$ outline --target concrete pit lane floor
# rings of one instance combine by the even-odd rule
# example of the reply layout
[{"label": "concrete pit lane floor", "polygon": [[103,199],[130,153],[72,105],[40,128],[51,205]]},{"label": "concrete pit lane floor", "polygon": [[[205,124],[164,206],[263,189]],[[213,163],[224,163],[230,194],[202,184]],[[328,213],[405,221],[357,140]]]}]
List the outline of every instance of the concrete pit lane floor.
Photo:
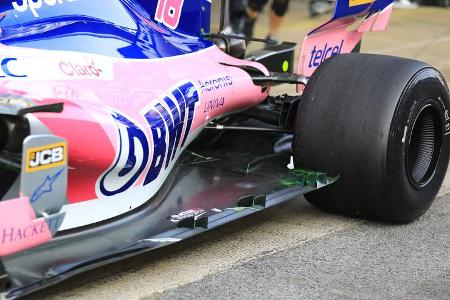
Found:
[{"label": "concrete pit lane floor", "polygon": [[[259,298],[264,299],[282,298],[327,299],[450,299],[450,195],[450,178],[447,178],[438,198],[428,212],[416,222],[408,225],[391,225],[351,219],[328,214],[312,207],[303,198],[295,199],[282,205],[173,246],[155,251],[79,275],[53,287],[31,295],[29,299],[223,299]],[[362,51],[408,57],[425,61],[439,69],[450,82],[450,9],[426,7],[421,7],[415,10],[395,10],[389,30],[384,33],[368,33],[364,38]],[[291,9],[280,37],[288,41],[299,41],[305,33],[326,18],[308,19],[306,9],[306,3],[292,0]],[[256,35],[262,37],[266,34],[267,20],[263,17],[258,24]],[[279,86],[274,92],[295,92],[291,87]]]}]

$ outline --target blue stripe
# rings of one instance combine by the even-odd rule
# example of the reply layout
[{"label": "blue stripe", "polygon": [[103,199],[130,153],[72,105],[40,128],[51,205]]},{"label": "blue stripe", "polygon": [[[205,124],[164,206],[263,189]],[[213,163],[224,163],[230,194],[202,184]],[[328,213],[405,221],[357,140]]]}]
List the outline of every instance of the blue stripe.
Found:
[{"label": "blue stripe", "polygon": [[359,5],[351,7],[349,5],[349,0],[337,0],[336,3],[335,11],[333,16],[333,20],[345,17],[350,16],[358,15],[365,12],[367,10],[366,14],[371,14],[382,10],[388,6],[389,4],[393,3],[393,0],[377,0],[371,4],[367,4]]},{"label": "blue stripe", "polygon": [[[8,14],[0,22],[2,30],[0,42],[7,45],[50,50],[73,51],[98,54],[121,58],[130,58],[139,59],[168,57],[190,53],[212,46],[211,42],[202,38],[200,33],[205,24],[209,19],[209,10],[202,9],[202,5],[211,5],[205,0],[199,1],[185,0],[181,19],[178,28],[172,30],[154,21],[154,16],[157,4],[157,0],[116,0],[104,1],[78,0],[71,2],[63,0],[63,4],[57,3],[53,6],[49,6],[43,1],[41,8],[33,10],[29,8],[22,12],[15,10],[12,5],[13,1],[7,1],[0,4],[0,13]],[[16,0],[17,4],[22,5],[22,0]]]}]

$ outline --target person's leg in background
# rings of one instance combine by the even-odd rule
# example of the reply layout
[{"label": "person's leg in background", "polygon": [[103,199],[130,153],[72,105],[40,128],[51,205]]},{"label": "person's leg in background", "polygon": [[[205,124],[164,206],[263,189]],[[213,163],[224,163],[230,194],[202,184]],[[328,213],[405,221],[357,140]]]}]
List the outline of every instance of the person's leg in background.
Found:
[{"label": "person's leg in background", "polygon": [[267,39],[274,41],[278,41],[278,38],[277,38],[279,30],[281,26],[285,15],[288,9],[289,1],[290,0],[273,0],[270,13],[269,20],[269,33],[267,37]]},{"label": "person's leg in background", "polygon": [[[254,26],[257,19],[267,4],[269,0],[231,0],[230,4],[231,4],[230,10],[231,14],[231,26],[234,32],[242,33],[247,37],[253,37]],[[285,15],[288,9],[289,0],[273,0],[269,14],[269,28],[267,38],[268,40],[277,41],[277,36]],[[245,11],[243,10],[243,6],[245,7]]]},{"label": "person's leg in background", "polygon": [[[277,41],[277,36],[285,15],[288,9],[289,4],[289,0],[273,0],[269,14],[269,31],[266,39],[273,41]],[[253,36],[253,28],[257,18],[263,10],[265,5],[267,4],[268,0],[248,0],[248,7],[247,11],[248,21],[243,31],[246,36],[251,37]]]},{"label": "person's leg in background", "polygon": [[230,25],[233,32],[234,33],[242,33],[247,19],[248,19],[247,14],[247,10],[248,4],[247,0],[230,0]]},{"label": "person's leg in background", "polygon": [[253,37],[254,25],[259,15],[263,10],[265,5],[267,4],[268,0],[248,0],[247,11],[246,9],[247,14],[247,18],[242,31],[246,37]]}]

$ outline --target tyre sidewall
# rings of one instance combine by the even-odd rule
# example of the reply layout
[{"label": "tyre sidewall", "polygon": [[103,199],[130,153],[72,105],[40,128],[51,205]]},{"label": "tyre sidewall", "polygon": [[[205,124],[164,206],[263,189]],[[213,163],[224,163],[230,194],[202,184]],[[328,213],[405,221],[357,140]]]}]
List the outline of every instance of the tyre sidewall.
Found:
[{"label": "tyre sidewall", "polygon": [[[383,207],[390,207],[389,211],[379,212],[391,216],[388,218],[400,222],[408,222],[415,219],[426,211],[433,201],[444,179],[447,169],[449,158],[450,138],[448,134],[450,129],[449,117],[450,103],[448,90],[440,74],[432,68],[427,68],[417,73],[411,80],[402,94],[391,124],[386,159],[386,174],[387,198],[383,201],[390,201]],[[420,187],[413,185],[410,180],[406,163],[408,142],[418,115],[426,105],[431,105],[436,108],[442,123],[442,138],[439,158],[436,169],[429,182]]]}]

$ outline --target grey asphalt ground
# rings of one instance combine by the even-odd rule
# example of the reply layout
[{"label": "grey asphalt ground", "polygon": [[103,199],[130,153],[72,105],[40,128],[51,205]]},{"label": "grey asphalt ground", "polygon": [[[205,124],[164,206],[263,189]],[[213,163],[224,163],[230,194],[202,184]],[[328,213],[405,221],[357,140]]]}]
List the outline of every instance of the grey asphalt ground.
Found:
[{"label": "grey asphalt ground", "polygon": [[[426,214],[416,222],[404,226],[374,223],[327,214],[311,206],[301,197],[290,202],[181,243],[77,276],[49,289],[31,295],[29,299],[226,299],[280,298],[294,299],[450,299],[450,195],[450,175],[441,190],[441,196]],[[416,10],[395,10],[389,32],[366,34],[363,43],[363,52],[381,53],[419,59],[435,65],[450,82],[450,9],[421,7]],[[326,16],[313,20],[307,17],[305,1],[293,0],[290,13],[280,36],[282,40],[299,41],[307,31],[325,20]],[[263,38],[266,33],[267,21],[263,16],[256,29],[256,35]],[[279,86],[274,93],[295,91],[291,87]]]},{"label": "grey asphalt ground", "polygon": [[406,225],[383,224],[345,218],[324,213],[308,204],[303,197],[213,231],[178,244],[76,276],[54,287],[32,295],[30,299],[259,299],[450,299],[450,194],[438,198],[427,213],[414,223]]},{"label": "grey asphalt ground", "polygon": [[450,299],[450,195],[438,199],[431,209],[415,223],[408,225],[392,225],[366,222],[362,222],[353,227],[340,231],[273,253],[265,253],[234,265],[228,269],[206,277],[196,282],[170,290],[147,299],[318,299]]}]

